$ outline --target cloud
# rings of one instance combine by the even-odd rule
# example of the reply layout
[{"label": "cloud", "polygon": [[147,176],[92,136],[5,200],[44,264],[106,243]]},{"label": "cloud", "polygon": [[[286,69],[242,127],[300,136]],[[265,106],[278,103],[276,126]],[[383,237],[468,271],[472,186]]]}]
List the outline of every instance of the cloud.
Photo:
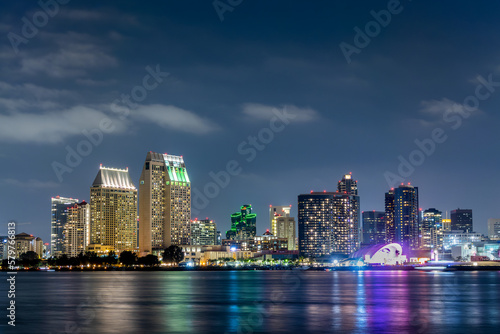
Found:
[{"label": "cloud", "polygon": [[442,116],[446,112],[462,113],[466,112],[464,105],[453,101],[446,98],[442,98],[441,100],[436,100],[422,101],[421,103],[422,107],[421,112],[428,115],[435,115]]},{"label": "cloud", "polygon": [[91,69],[98,69],[112,67],[116,66],[118,63],[117,59],[107,53],[108,47],[98,40],[88,35],[71,32],[65,34],[41,33],[41,38],[49,43],[51,42],[56,44],[55,50],[41,54],[29,54],[23,53],[21,63],[21,72],[32,75],[39,74],[46,74],[52,77],[61,78],[84,76]]},{"label": "cloud", "polygon": [[65,99],[73,99],[78,95],[67,90],[51,89],[28,83],[15,85],[0,81],[0,96],[9,96],[7,97],[0,97],[0,107],[2,107],[8,111],[20,111],[29,108],[32,110],[37,109],[58,109],[60,105],[59,102]]},{"label": "cloud", "polygon": [[196,134],[204,134],[212,132],[218,129],[217,125],[210,121],[201,117],[190,111],[186,110],[170,105],[165,105],[156,104],[152,105],[140,106],[131,113],[132,118],[141,121],[152,122],[164,128]]},{"label": "cloud", "polygon": [[291,114],[295,116],[293,119],[294,122],[306,122],[313,121],[319,118],[319,113],[311,108],[300,108],[293,105],[284,105],[280,107],[269,106],[260,104],[247,103],[243,105],[243,113],[248,116],[254,119],[263,120],[268,120],[275,115],[275,110],[284,110],[287,114]]},{"label": "cloud", "polygon": [[2,184],[7,185],[13,186],[21,188],[32,188],[30,189],[39,188],[55,188],[60,186],[60,183],[55,182],[51,181],[41,181],[33,179],[32,179],[25,181],[21,181],[16,179],[8,178],[2,180]]},{"label": "cloud", "polygon": [[[7,142],[38,143],[58,143],[71,136],[76,135],[81,135],[83,130],[91,130],[99,127],[100,121],[105,118],[109,118],[106,114],[100,111],[86,107],[80,106],[76,106],[66,111],[56,112],[47,112],[38,114],[15,112],[8,115],[0,114],[0,141]],[[114,133],[119,133],[124,131],[126,127],[124,122],[113,119]]]}]

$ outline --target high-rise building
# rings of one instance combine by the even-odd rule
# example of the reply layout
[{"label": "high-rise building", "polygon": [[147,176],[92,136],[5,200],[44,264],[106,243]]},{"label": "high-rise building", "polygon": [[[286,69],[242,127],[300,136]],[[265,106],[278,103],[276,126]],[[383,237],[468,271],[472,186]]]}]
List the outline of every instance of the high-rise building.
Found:
[{"label": "high-rise building", "polygon": [[418,201],[418,187],[414,187],[408,184],[409,185],[402,185],[395,189],[394,190],[394,215],[395,237],[394,242],[399,243],[402,247],[404,252],[408,254],[409,250],[419,249],[420,245],[420,219]]},{"label": "high-rise building", "polygon": [[489,219],[488,220],[488,237],[492,240],[499,240],[500,238],[500,218],[491,218]]},{"label": "high-rise building", "polygon": [[240,211],[231,215],[231,228],[226,233],[226,239],[235,240],[245,240],[256,237],[256,214],[252,213],[252,209],[251,205],[242,205]]},{"label": "high-rise building", "polygon": [[144,255],[156,251],[160,251],[171,245],[188,245],[190,241],[191,199],[191,184],[184,161],[182,156],[178,156],[148,152],[140,178],[139,191],[139,243],[140,253]]},{"label": "high-rise building", "polygon": [[216,245],[217,240],[217,236],[216,225],[214,221],[207,218],[208,219],[200,220],[196,219],[191,221],[191,233],[190,231],[191,238],[190,245],[196,246],[199,245]]},{"label": "high-rise building", "polygon": [[360,245],[359,202],[359,197],[356,195],[350,195],[346,193],[330,192],[312,192],[309,194],[303,194],[298,196],[298,207],[299,251],[302,256],[313,258],[334,253],[343,254],[350,254],[358,249]]},{"label": "high-rise building", "polygon": [[384,244],[386,239],[386,231],[385,216],[385,212],[378,211],[372,210],[374,211],[363,211],[362,213],[363,229],[362,233],[363,239],[363,244],[368,245]]},{"label": "high-rise building", "polygon": [[441,250],[443,246],[443,235],[442,212],[434,208],[430,208],[423,212],[422,225],[422,248],[429,249],[436,249]]},{"label": "high-rise building", "polygon": [[67,209],[80,201],[77,199],[69,198],[59,196],[51,198],[51,252],[52,256],[58,257],[62,255],[64,251],[64,229],[67,222]]},{"label": "high-rise building", "polygon": [[454,230],[459,230],[463,231],[472,232],[473,230],[473,223],[472,210],[470,209],[461,209],[459,208],[455,210],[452,210],[450,215],[451,221],[451,229]]},{"label": "high-rise building", "polygon": [[279,216],[276,220],[276,228],[277,232],[276,232],[275,236],[279,238],[288,238],[288,250],[295,250],[296,246],[295,242],[296,236],[295,220],[293,217],[285,216]]},{"label": "high-rise building", "polygon": [[357,197],[358,193],[357,182],[352,177],[352,173],[348,173],[350,174],[345,174],[342,179],[338,182],[337,191],[338,192],[342,194],[356,195]]},{"label": "high-rise building", "polygon": [[273,235],[277,236],[277,226],[276,222],[278,217],[289,217],[290,215],[291,205],[289,206],[276,206],[270,205],[270,210],[269,208],[270,216],[270,231]]},{"label": "high-rise building", "polygon": [[217,231],[216,234],[216,241],[215,245],[221,245],[222,243],[221,231]]},{"label": "high-rise building", "polygon": [[126,250],[131,251],[137,251],[137,190],[134,185],[127,169],[106,168],[101,165],[97,175],[90,190],[91,197],[90,202],[91,221],[90,224],[90,241],[89,248],[93,250],[99,247],[105,248],[119,253]]},{"label": "high-rise building", "polygon": [[86,248],[89,244],[90,238],[90,206],[84,201],[68,208],[67,215],[67,222],[64,229],[64,254],[73,257],[85,252]]},{"label": "high-rise building", "polygon": [[36,252],[40,259],[43,257],[43,242],[41,238],[22,232],[22,233],[15,235],[14,244],[15,256],[18,260],[21,255],[30,251]]},{"label": "high-rise building", "polygon": [[385,194],[385,218],[386,230],[385,243],[395,243],[395,205],[394,188],[393,188],[386,193]]}]

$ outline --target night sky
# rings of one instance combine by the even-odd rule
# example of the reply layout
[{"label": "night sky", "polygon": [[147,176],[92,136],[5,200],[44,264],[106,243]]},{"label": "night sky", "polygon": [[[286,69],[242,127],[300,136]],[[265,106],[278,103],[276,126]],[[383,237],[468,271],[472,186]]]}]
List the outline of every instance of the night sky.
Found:
[{"label": "night sky", "polygon": [[[90,188],[101,163],[106,167],[128,168],[137,187],[147,151],[183,155],[194,190],[211,195],[203,209],[193,201],[193,217],[214,219],[223,234],[230,226],[230,215],[243,204],[252,204],[257,215],[257,233],[262,234],[268,226],[268,205],[291,205],[296,218],[297,195],[311,191],[334,191],[341,176],[351,171],[358,184],[362,210],[384,210],[384,194],[392,185],[407,182],[419,187],[421,209],[435,207],[444,212],[459,208],[473,209],[475,231],[487,234],[486,219],[500,216],[499,140],[500,72],[500,2],[415,1],[375,1],[311,2],[230,0],[214,1],[70,1],[46,16],[35,2],[20,1],[2,2],[0,13],[0,137],[1,183],[0,221],[17,220],[17,232],[28,232],[50,242],[50,197],[59,195],[89,201]],[[213,188],[211,174],[226,170],[229,161],[233,171],[228,186]],[[412,168],[388,183],[387,175],[397,176],[401,159],[415,162]],[[66,163],[67,151],[79,148],[87,155]],[[96,133],[106,128],[102,138],[95,134],[96,145],[85,146],[86,133]],[[427,143],[424,154],[414,141]],[[374,14],[381,22],[374,25]]]}]

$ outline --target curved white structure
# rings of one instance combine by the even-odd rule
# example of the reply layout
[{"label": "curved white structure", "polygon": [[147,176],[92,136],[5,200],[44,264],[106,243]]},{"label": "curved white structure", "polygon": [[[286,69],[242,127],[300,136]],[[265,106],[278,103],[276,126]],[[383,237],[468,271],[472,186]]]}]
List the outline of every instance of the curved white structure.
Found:
[{"label": "curved white structure", "polygon": [[402,247],[397,243],[392,243],[390,244],[382,244],[376,245],[361,249],[351,255],[350,258],[354,259],[358,259],[362,260],[366,264],[393,265],[402,264],[407,261],[406,256],[402,254]]}]

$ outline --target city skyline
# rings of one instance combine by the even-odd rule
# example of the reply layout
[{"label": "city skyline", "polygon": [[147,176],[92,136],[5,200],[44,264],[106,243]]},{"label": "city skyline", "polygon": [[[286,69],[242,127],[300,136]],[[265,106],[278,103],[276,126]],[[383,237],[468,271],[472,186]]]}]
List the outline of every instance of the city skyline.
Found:
[{"label": "city skyline", "polygon": [[[399,181],[398,176],[419,187],[421,209],[435,208],[445,213],[458,208],[473,209],[475,230],[487,234],[487,220],[500,216],[498,209],[500,180],[495,179],[497,160],[489,145],[498,141],[499,70],[497,52],[498,4],[454,6],[454,16],[448,16],[449,4],[432,4],[434,16],[423,2],[401,2],[401,11],[363,47],[356,46],[356,27],[362,30],[381,11],[387,9],[387,2],[332,3],[300,5],[267,4],[265,16],[259,3],[245,2],[224,14],[223,22],[211,3],[200,4],[199,11],[185,4],[156,2],[154,6],[73,1],[60,7],[58,12],[36,34],[14,48],[7,36],[10,32],[22,37],[23,22],[42,9],[35,3],[4,3],[0,31],[5,37],[0,49],[2,72],[0,79],[0,158],[2,162],[1,186],[8,195],[0,205],[0,221],[16,220],[24,230],[49,241],[47,199],[57,195],[89,200],[87,189],[99,164],[129,169],[133,182],[138,184],[145,151],[166,152],[186,157],[192,183],[203,193],[203,187],[213,181],[213,175],[231,169],[230,181],[210,191],[218,194],[191,218],[210,217],[224,230],[228,229],[227,212],[243,203],[251,203],[259,217],[266,217],[268,205],[292,205],[292,216],[297,216],[294,195],[334,188],[338,175],[352,171],[360,183],[361,211],[384,210],[383,192],[392,187],[387,180]],[[477,34],[482,38],[469,38],[465,48],[461,37]],[[346,58],[345,45],[358,49]],[[30,210],[24,210],[19,197],[30,204]],[[257,227],[260,235],[266,230],[260,222]],[[481,17],[481,25],[468,17]],[[235,195],[245,188],[244,198]],[[257,24],[251,18],[263,16]],[[295,22],[305,20],[300,29]],[[477,100],[479,106],[468,112]]]}]

